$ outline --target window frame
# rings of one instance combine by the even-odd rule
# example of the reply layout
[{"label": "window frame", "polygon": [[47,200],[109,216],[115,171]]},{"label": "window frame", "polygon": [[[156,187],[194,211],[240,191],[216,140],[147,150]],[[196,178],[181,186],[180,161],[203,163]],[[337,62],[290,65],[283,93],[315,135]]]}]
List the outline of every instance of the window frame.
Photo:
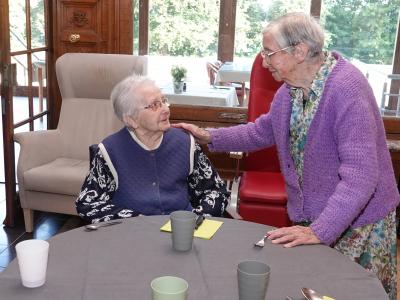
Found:
[{"label": "window frame", "polygon": [[[219,33],[218,40],[218,60],[223,61],[232,61],[234,56],[235,26],[237,0],[220,0],[220,7]],[[137,0],[139,3],[139,44],[138,51],[139,55],[147,55],[148,51],[149,33],[148,29],[149,19],[149,0]],[[400,13],[399,15],[393,61],[392,74],[400,74]],[[322,0],[311,0],[310,10],[310,14],[318,18],[320,17]],[[389,109],[395,109],[397,106],[397,99],[391,99],[389,103]],[[399,86],[393,85],[391,87],[391,93],[399,89]]]}]

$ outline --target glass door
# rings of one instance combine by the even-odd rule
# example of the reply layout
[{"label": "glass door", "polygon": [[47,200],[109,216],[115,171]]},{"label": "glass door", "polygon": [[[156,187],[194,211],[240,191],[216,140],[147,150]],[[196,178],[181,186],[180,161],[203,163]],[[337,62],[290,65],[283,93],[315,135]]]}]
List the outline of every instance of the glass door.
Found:
[{"label": "glass door", "polygon": [[46,77],[47,71],[47,54],[48,50],[47,33],[47,10],[48,0],[1,0],[1,45],[2,53],[1,60],[2,68],[1,95],[2,111],[4,164],[0,163],[0,182],[5,183],[6,195],[6,214],[4,224],[13,226],[16,204],[16,162],[18,158],[19,148],[13,141],[14,132],[41,130],[47,129],[48,106]]}]

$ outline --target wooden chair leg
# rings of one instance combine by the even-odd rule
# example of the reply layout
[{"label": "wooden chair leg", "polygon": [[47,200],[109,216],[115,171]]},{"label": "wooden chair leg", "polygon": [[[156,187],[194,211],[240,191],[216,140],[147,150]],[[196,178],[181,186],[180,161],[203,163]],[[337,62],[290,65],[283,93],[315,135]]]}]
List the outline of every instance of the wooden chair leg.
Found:
[{"label": "wooden chair leg", "polygon": [[238,213],[238,200],[239,186],[240,178],[236,177],[235,177],[229,187],[229,190],[231,193],[228,205],[226,209],[226,212],[234,219],[243,220],[242,216]]},{"label": "wooden chair leg", "polygon": [[32,232],[33,230],[33,215],[34,211],[33,210],[24,208],[23,211],[25,227],[26,232]]}]

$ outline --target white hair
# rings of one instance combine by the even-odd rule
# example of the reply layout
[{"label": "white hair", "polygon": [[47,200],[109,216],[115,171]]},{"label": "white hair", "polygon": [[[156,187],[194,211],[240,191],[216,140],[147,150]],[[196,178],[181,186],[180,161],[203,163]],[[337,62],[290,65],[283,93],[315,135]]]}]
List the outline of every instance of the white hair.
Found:
[{"label": "white hair", "polygon": [[113,89],[111,93],[111,99],[116,116],[124,123],[124,116],[136,116],[139,111],[139,107],[143,101],[143,97],[139,90],[146,85],[155,85],[154,81],[146,76],[133,74],[124,79],[117,84]]},{"label": "white hair", "polygon": [[270,33],[281,48],[292,46],[302,43],[308,45],[309,49],[308,57],[311,59],[321,55],[324,44],[324,33],[320,25],[316,19],[308,14],[296,12],[297,13],[289,13],[278,18],[269,23],[262,31],[263,34]]}]

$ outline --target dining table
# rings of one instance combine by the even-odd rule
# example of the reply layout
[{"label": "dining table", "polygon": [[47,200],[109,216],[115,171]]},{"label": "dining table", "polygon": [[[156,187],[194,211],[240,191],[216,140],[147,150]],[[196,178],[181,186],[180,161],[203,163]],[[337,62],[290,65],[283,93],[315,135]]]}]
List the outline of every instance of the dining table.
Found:
[{"label": "dining table", "polygon": [[161,86],[162,93],[167,97],[170,103],[175,104],[197,105],[202,106],[212,106],[235,107],[239,105],[239,103],[235,88],[226,86],[215,86],[211,85],[199,84],[188,82],[186,85],[186,89],[181,93],[175,93],[171,84]]},{"label": "dining table", "polygon": [[156,277],[169,275],[184,278],[188,283],[188,300],[220,300],[238,300],[237,269],[238,263],[245,260],[255,260],[267,263],[272,268],[266,296],[267,300],[284,300],[288,297],[294,300],[304,299],[301,293],[301,287],[307,287],[338,300],[360,299],[367,300],[387,300],[388,297],[376,276],[337,251],[325,245],[306,245],[289,248],[274,244],[267,240],[264,247],[255,247],[254,243],[264,236],[272,227],[247,221],[224,218],[206,218],[224,222],[210,239],[194,238],[191,251],[181,252],[172,250],[171,233],[159,230],[169,220],[169,216],[141,216],[125,219],[119,224],[100,228],[94,231],[87,231],[82,227],[54,236],[49,241],[50,245],[46,284],[41,287],[33,289],[22,287],[16,259],[0,274],[0,298],[9,300],[64,299],[72,300],[133,299],[138,300],[151,299],[150,282]]},{"label": "dining table", "polygon": [[249,82],[250,80],[251,69],[252,67],[251,63],[241,62],[226,62],[221,65],[216,75],[216,82],[237,82],[242,83]]}]

